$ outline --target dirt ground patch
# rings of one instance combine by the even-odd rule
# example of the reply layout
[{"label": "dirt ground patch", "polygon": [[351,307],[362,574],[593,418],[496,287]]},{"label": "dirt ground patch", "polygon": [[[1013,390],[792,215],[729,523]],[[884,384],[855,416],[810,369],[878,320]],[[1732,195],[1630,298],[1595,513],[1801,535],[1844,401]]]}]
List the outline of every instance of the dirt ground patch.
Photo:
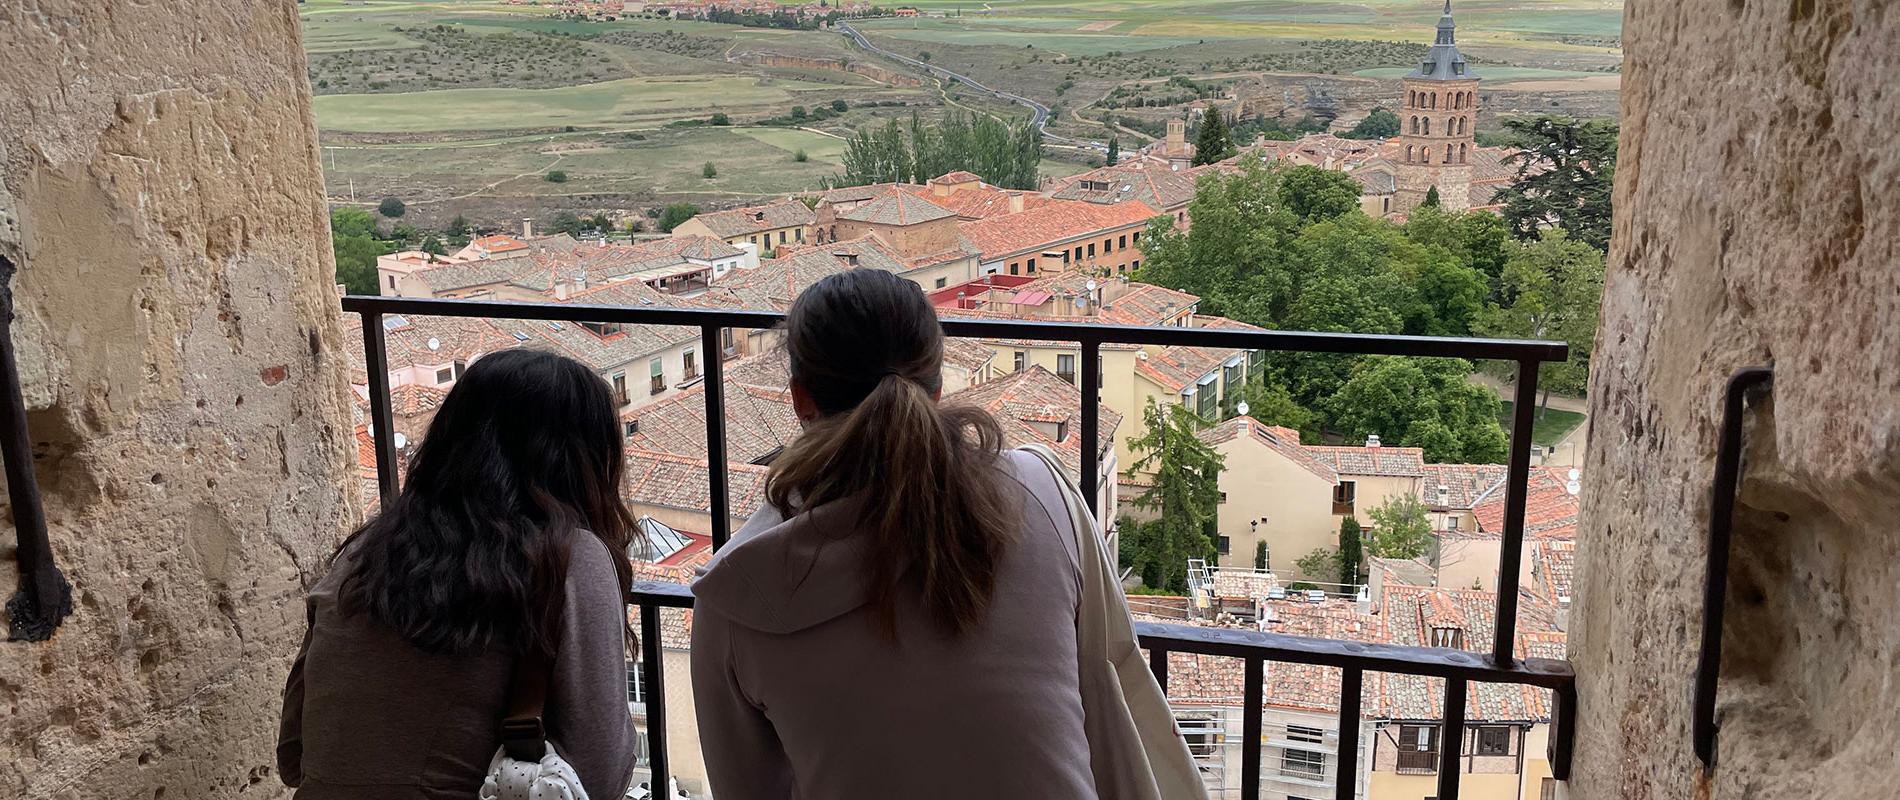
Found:
[{"label": "dirt ground patch", "polygon": [[1092,32],[1108,30],[1118,25],[1122,24],[1123,20],[1105,20],[1090,22],[1083,25],[1076,29],[1085,32]]},{"label": "dirt ground patch", "polygon": [[1517,91],[1542,92],[1618,91],[1620,87],[1620,75],[1612,74],[1569,79],[1502,81],[1493,85],[1499,88],[1506,88]]}]

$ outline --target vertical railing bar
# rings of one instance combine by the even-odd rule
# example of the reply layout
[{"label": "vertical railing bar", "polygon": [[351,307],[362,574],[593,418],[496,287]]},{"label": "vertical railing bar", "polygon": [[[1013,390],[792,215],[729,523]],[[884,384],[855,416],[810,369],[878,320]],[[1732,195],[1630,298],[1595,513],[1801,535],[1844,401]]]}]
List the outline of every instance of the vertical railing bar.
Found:
[{"label": "vertical railing bar", "polygon": [[1336,800],[1357,800],[1358,756],[1363,678],[1363,671],[1355,668],[1342,668],[1341,683],[1338,747],[1338,760],[1335,796]]},{"label": "vertical railing bar", "polygon": [[1440,734],[1440,759],[1438,769],[1437,800],[1457,800],[1459,794],[1462,748],[1465,735],[1466,703],[1468,684],[1463,679],[1447,678],[1445,689],[1444,721]]},{"label": "vertical railing bar", "polygon": [[27,415],[11,328],[15,318],[12,282],[17,265],[0,255],[0,391],[5,391],[4,411],[0,411],[0,449],[4,455],[4,471],[16,534],[16,560],[20,583],[16,594],[6,602],[10,641],[44,641],[51,638],[63,619],[72,612],[71,585],[58,568],[52,550],[33,456]]},{"label": "vertical railing bar", "polygon": [[1148,649],[1149,667],[1164,695],[1168,686],[1168,651],[1151,645]]},{"label": "vertical railing bar", "polygon": [[724,546],[730,534],[730,505],[725,420],[723,409],[723,351],[718,341],[720,328],[709,325],[701,328],[704,397],[707,437],[709,494],[712,546],[716,550]]},{"label": "vertical railing bar", "polygon": [[1756,367],[1738,370],[1731,375],[1726,387],[1714,469],[1706,560],[1701,637],[1693,700],[1692,738],[1694,750],[1706,772],[1713,770],[1717,735],[1715,708],[1722,648],[1722,635],[1735,501],[1741,473],[1744,401],[1747,391],[1772,379],[1772,370]]},{"label": "vertical railing bar", "polygon": [[651,797],[670,799],[664,684],[660,616],[661,610],[657,605],[640,604],[641,628],[640,640],[642,681],[645,702],[646,724],[649,756]]},{"label": "vertical railing bar", "polygon": [[1244,662],[1242,760],[1242,797],[1246,800],[1259,800],[1262,779],[1261,770],[1263,738],[1262,734],[1264,695],[1264,660],[1258,657],[1247,657]]},{"label": "vertical railing bar", "polygon": [[[1082,403],[1081,411],[1082,419],[1080,444],[1082,473],[1080,483],[1088,506],[1099,518],[1105,509],[1099,507],[1101,465],[1099,460],[1100,374],[1099,360],[1101,343],[1097,341],[1082,341],[1080,352],[1081,363],[1079,374]],[[1101,520],[1102,528],[1107,529],[1113,524],[1113,520]]]},{"label": "vertical railing bar", "polygon": [[1523,553],[1528,484],[1530,449],[1532,442],[1539,362],[1527,359],[1518,363],[1511,435],[1503,536],[1499,566],[1493,659],[1499,665],[1509,664],[1514,657],[1520,573]]},{"label": "vertical railing bar", "polygon": [[385,509],[398,493],[399,468],[394,440],[393,415],[387,365],[387,354],[381,312],[362,312],[361,318],[368,386],[368,400],[370,408],[372,443],[376,457],[376,463],[381,502]]},{"label": "vertical railing bar", "polygon": [[1552,776],[1557,782],[1570,780],[1571,764],[1577,727],[1577,691],[1574,683],[1567,683],[1552,691],[1554,703],[1553,716],[1553,732],[1547,744],[1547,758],[1551,766]]}]

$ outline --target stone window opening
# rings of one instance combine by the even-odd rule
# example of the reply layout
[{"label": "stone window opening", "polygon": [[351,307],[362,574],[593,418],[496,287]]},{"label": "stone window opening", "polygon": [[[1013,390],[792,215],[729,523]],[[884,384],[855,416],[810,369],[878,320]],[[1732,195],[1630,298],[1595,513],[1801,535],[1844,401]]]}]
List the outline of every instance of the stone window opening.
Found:
[{"label": "stone window opening", "polygon": [[1431,119],[1427,117],[1422,119],[1422,127],[1424,135],[1431,135]]}]

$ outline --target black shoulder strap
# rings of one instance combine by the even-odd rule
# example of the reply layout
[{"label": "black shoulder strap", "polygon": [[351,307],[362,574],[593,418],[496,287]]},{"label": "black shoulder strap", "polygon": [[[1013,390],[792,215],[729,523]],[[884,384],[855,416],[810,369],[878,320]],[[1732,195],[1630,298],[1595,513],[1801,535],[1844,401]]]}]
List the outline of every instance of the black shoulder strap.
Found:
[{"label": "black shoulder strap", "polygon": [[[509,689],[507,710],[501,725],[501,743],[509,758],[519,761],[537,762],[545,756],[547,734],[543,719],[545,706],[556,653],[531,644],[517,660]],[[553,580],[550,585],[552,596],[548,599],[559,620],[564,612],[565,582],[565,556],[557,561]]]}]

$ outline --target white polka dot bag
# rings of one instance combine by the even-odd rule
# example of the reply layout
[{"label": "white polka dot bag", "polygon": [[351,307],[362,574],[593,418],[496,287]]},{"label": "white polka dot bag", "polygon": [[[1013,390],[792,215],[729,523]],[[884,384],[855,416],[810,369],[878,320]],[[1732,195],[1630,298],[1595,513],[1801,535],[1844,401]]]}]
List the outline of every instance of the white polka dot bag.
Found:
[{"label": "white polka dot bag", "polygon": [[551,746],[545,746],[545,753],[538,761],[522,760],[510,757],[505,744],[495,755],[479,793],[480,800],[586,800],[587,795],[576,772]]},{"label": "white polka dot bag", "polygon": [[478,800],[589,800],[577,773],[548,740],[543,716],[549,681],[553,671],[554,654],[543,648],[531,646],[517,661],[511,681],[507,712],[500,724],[501,744],[491,761],[486,778],[478,792]]}]

